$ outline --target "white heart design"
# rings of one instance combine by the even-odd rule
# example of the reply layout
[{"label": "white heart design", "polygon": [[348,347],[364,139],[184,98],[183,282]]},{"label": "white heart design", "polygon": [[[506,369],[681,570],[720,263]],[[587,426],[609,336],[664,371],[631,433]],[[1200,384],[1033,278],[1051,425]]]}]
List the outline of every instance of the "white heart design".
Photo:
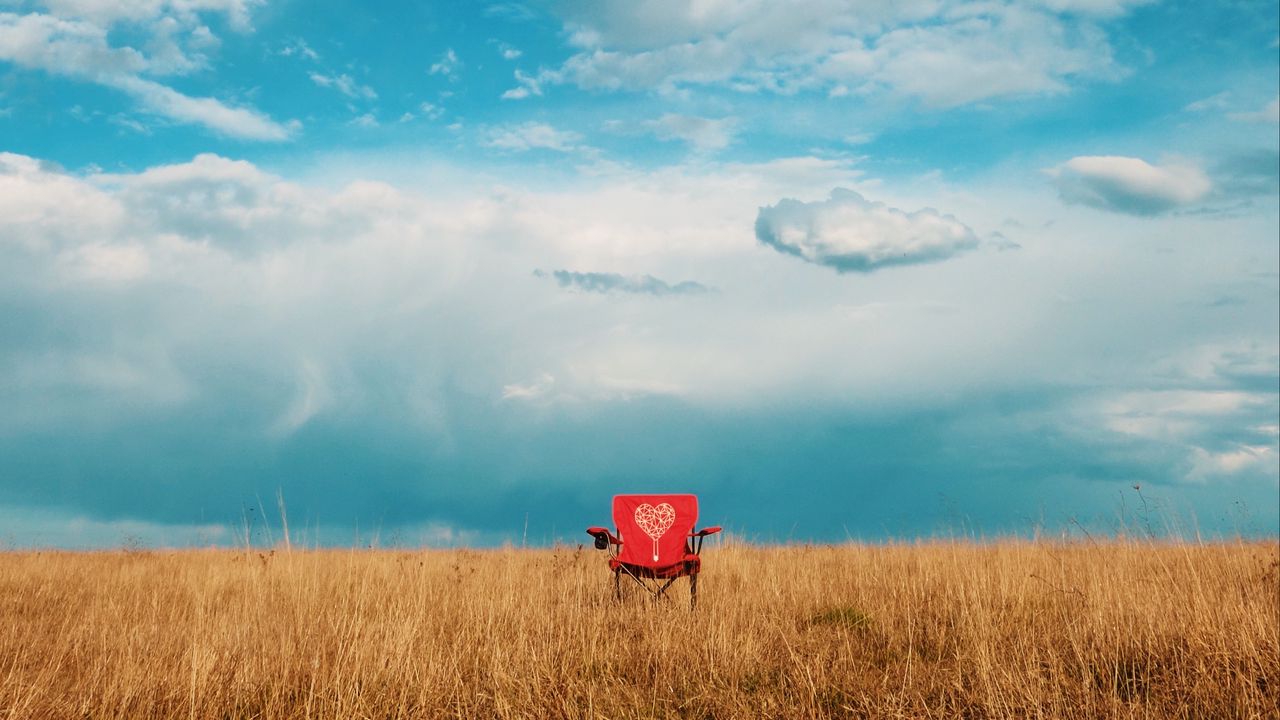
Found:
[{"label": "white heart design", "polygon": [[659,557],[658,542],[672,526],[676,517],[674,508],[669,503],[661,503],[655,507],[645,502],[637,507],[634,513],[634,518],[637,526],[653,540],[653,561],[658,561]]}]

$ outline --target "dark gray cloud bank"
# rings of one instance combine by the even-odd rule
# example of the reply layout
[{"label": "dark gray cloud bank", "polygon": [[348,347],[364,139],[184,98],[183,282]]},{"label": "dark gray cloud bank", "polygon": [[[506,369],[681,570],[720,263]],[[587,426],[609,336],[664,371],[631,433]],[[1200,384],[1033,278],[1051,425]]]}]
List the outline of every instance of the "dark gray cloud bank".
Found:
[{"label": "dark gray cloud bank", "polygon": [[[295,540],[320,543],[491,544],[522,541],[582,540],[581,527],[606,521],[614,492],[679,490],[699,493],[704,520],[760,541],[835,541],[968,533],[983,536],[1085,527],[1100,533],[1132,527],[1136,483],[1157,512],[1143,527],[1273,535],[1280,529],[1276,464],[1280,388],[1274,274],[1242,277],[1232,264],[1214,281],[1171,287],[1184,267],[1214,267],[1170,253],[1142,253],[1118,275],[1096,274],[1070,298],[1029,293],[1013,303],[998,290],[1005,268],[935,289],[953,263],[857,277],[815,272],[755,247],[728,257],[746,269],[714,276],[723,293],[643,275],[558,271],[534,279],[527,268],[593,260],[594,245],[581,258],[549,256],[543,244],[484,246],[488,222],[468,236],[440,209],[386,187],[362,185],[329,194],[283,183],[248,166],[210,157],[148,174],[88,180],[0,154],[0,543],[14,546],[233,543],[247,523],[258,543],[280,536],[273,498],[282,492]],[[977,242],[968,227],[936,211],[901,212],[845,191],[817,204],[786,201],[760,211],[764,237],[817,264],[858,271],[953,257]],[[1018,281],[1038,292],[1061,273],[1056,257],[1037,263],[1042,244],[999,259],[1036,277]],[[698,302],[574,302],[562,290],[682,296],[704,292]],[[1274,240],[1226,237],[1220,245],[1186,244],[1180,252],[1274,254]],[[1225,293],[1239,300],[1228,307],[1206,302]]]}]

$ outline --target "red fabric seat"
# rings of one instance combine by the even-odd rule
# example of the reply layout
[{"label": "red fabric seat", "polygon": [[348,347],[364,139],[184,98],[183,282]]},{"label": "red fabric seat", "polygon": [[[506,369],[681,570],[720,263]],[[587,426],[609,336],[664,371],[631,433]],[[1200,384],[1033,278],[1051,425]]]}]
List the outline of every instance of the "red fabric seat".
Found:
[{"label": "red fabric seat", "polygon": [[[618,495],[613,498],[613,517],[617,535],[601,527],[589,527],[586,532],[596,537],[596,547],[610,550],[609,568],[614,572],[616,594],[621,597],[621,575],[627,575],[658,597],[662,597],[668,587],[679,577],[690,577],[691,606],[696,604],[697,575],[701,570],[700,550],[705,536],[719,532],[720,526],[693,532],[698,515],[697,497],[689,494],[665,494],[661,495]],[[666,580],[665,584],[655,589],[646,584],[645,580]]]},{"label": "red fabric seat", "polygon": [[669,578],[680,577],[700,572],[701,565],[700,556],[692,553],[686,553],[681,562],[666,566],[653,567],[626,563],[616,558],[610,558],[609,563],[610,569],[616,571],[624,570],[638,577],[653,578]]}]

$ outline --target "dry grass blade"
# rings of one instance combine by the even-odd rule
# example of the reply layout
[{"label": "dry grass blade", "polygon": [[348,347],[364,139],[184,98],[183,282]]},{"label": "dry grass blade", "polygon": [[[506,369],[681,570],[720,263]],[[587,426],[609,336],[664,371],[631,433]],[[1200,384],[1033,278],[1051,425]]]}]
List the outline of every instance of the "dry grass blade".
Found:
[{"label": "dry grass blade", "polygon": [[1280,718],[1280,550],[1274,542],[1198,545],[1122,542],[1080,544],[935,542],[915,545],[769,548],[727,544],[707,550],[698,611],[689,613],[680,581],[674,601],[655,605],[637,596],[616,604],[601,555],[579,549],[478,551],[15,553],[0,555],[0,715],[17,718],[691,717]]}]

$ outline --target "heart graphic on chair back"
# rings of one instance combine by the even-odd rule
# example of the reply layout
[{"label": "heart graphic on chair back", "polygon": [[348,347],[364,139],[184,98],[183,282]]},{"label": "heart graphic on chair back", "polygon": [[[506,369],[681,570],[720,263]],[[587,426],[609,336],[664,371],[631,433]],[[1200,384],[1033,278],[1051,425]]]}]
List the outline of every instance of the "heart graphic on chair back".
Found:
[{"label": "heart graphic on chair back", "polygon": [[655,507],[646,503],[637,507],[634,513],[634,518],[637,526],[653,540],[653,559],[656,563],[659,558],[659,539],[665,535],[675,521],[675,510],[669,503],[661,503]]}]

